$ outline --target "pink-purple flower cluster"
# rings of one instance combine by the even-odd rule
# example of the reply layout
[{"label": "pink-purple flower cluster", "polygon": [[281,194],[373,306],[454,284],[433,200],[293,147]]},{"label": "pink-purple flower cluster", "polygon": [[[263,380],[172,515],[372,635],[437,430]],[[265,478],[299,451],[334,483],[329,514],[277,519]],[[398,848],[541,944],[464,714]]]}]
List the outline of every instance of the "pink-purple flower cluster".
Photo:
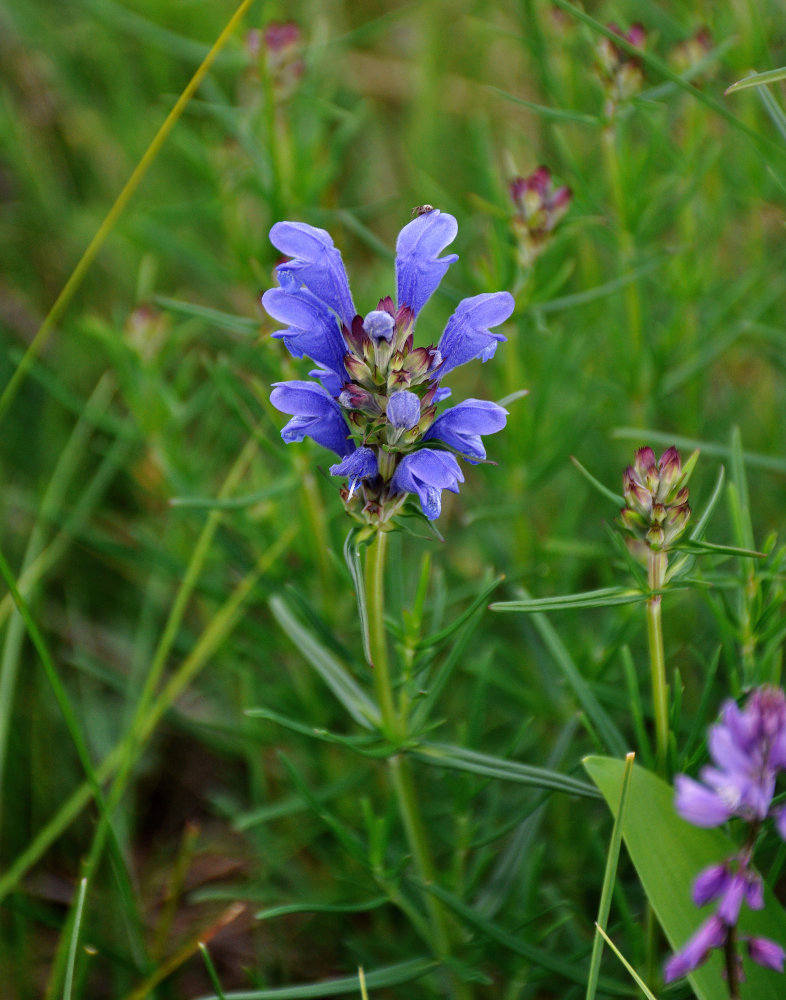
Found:
[{"label": "pink-purple flower cluster", "polygon": [[261,300],[269,315],[287,327],[275,333],[295,358],[308,357],[318,365],[312,381],[294,380],[275,384],[270,400],[277,408],[293,417],[281,431],[285,442],[300,441],[308,435],[342,459],[330,468],[331,474],[349,479],[342,496],[350,509],[362,494],[361,518],[372,525],[389,521],[411,493],[418,497],[423,514],[431,521],[440,515],[442,489],[457,492],[463,477],[457,455],[476,465],[487,457],[481,436],[502,430],[508,412],[495,403],[470,398],[437,416],[437,406],[451,394],[440,382],[447,373],[470,360],[489,360],[505,336],[490,331],[508,319],[515,305],[509,292],[479,294],[459,303],[436,346],[414,347],[415,320],[457,255],[439,255],[455,238],[458,226],[453,216],[429,208],[403,228],[398,237],[395,259],[397,302],[386,296],[363,317],[356,312],[341,255],[327,231],[299,222],[279,222],[271,228],[270,241],[289,258],[275,269],[279,287],[266,291]]},{"label": "pink-purple flower cluster", "polygon": [[[717,900],[717,908],[682,948],[666,964],[663,977],[669,982],[687,974],[703,963],[715,948],[726,948],[736,927],[743,902],[752,910],[764,907],[763,882],[751,864],[754,842],[763,822],[772,816],[779,835],[786,841],[786,807],[773,807],[777,775],[786,770],[786,697],[781,689],[766,686],[753,690],[742,709],[730,700],[724,705],[719,722],[710,729],[707,742],[712,763],[702,769],[700,782],[680,774],[675,779],[675,807],[680,816],[698,827],[715,827],[736,816],[750,824],[749,835],[741,850],[721,864],[712,865],[701,872],[693,883],[692,898],[697,907]],[[767,938],[736,936],[744,941],[751,959],[761,965],[783,972],[786,953],[781,945]]]}]

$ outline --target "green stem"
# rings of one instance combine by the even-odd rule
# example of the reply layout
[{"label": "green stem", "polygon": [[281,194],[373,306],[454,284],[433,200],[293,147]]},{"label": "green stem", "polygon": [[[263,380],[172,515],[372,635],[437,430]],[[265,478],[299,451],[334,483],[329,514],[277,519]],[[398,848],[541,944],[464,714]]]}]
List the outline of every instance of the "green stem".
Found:
[{"label": "green stem", "polygon": [[[399,745],[405,742],[407,735],[407,721],[403,713],[398,710],[394,697],[384,620],[385,595],[384,581],[387,547],[387,532],[379,530],[367,549],[364,580],[368,618],[369,645],[375,688],[381,711],[383,730],[388,739]],[[437,883],[436,870],[420,809],[409,761],[403,753],[395,753],[388,760],[391,781],[419,880],[426,886]],[[446,962],[451,954],[450,929],[446,912],[441,902],[425,891],[425,904],[429,919],[430,942],[435,955]],[[454,976],[451,984],[453,996],[458,1000],[469,1000],[472,994],[468,985]]]},{"label": "green stem", "polygon": [[[668,695],[662,625],[661,606],[661,595],[657,593],[650,596],[646,603],[651,678],[656,744],[656,771],[662,777],[666,777],[669,739]],[[648,570],[649,584],[651,591],[662,589],[666,563],[666,554],[650,551]]]},{"label": "green stem", "polygon": [[398,743],[400,735],[397,714],[394,701],[384,621],[384,575],[387,547],[387,533],[380,530],[368,548],[365,566],[365,580],[371,660],[370,665],[373,673],[375,688],[382,716],[383,728],[388,739]]}]

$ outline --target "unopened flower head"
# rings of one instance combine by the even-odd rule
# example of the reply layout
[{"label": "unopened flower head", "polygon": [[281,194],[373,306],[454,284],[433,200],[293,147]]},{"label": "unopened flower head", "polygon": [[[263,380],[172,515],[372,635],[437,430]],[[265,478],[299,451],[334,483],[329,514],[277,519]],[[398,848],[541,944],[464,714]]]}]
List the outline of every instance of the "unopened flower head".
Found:
[{"label": "unopened flower head", "polygon": [[[753,850],[759,829],[767,817],[773,817],[778,834],[786,841],[786,807],[772,808],[777,775],[786,770],[786,697],[781,689],[766,686],[753,690],[742,709],[731,699],[723,706],[720,721],[711,728],[707,739],[712,763],[702,769],[699,782],[685,775],[678,775],[675,780],[675,809],[682,818],[699,827],[715,827],[736,816],[750,825],[743,848],[724,862],[712,865],[700,872],[693,884],[692,899],[698,907],[714,901],[717,905],[715,913],[704,922],[689,941],[665,963],[664,976],[666,983],[688,974],[704,962],[715,948],[727,948],[744,904],[755,911],[764,907],[764,889],[762,879],[753,866]],[[781,945],[767,938],[740,936],[753,962],[782,972],[786,953]]]},{"label": "unopened flower head", "polygon": [[262,29],[251,29],[246,36],[246,47],[254,62],[263,68],[263,73],[269,81],[274,96],[280,100],[286,98],[295,90],[304,70],[302,33],[298,24],[293,21],[283,22],[271,21]]},{"label": "unopened flower head", "polygon": [[[604,35],[597,44],[597,71],[605,93],[604,112],[608,120],[612,118],[618,106],[626,102],[642,89],[644,78],[641,60]],[[612,23],[607,26],[611,32],[637,50],[643,50],[646,42],[646,32],[641,24],[635,23],[626,33],[617,25]]]},{"label": "unopened flower head", "polygon": [[481,436],[499,431],[505,424],[507,411],[493,402],[469,399],[437,415],[438,405],[451,394],[441,381],[452,369],[472,360],[488,361],[505,337],[491,331],[509,318],[515,304],[509,292],[484,293],[459,302],[436,346],[414,347],[415,320],[457,255],[439,256],[458,233],[454,217],[429,207],[401,230],[396,245],[396,303],[388,295],[362,316],[356,312],[340,252],[326,231],[300,222],[279,222],[270,230],[271,243],[290,258],[275,269],[279,285],[262,296],[263,308],[286,328],[275,333],[295,358],[308,357],[319,366],[311,374],[314,380],[276,383],[271,397],[274,406],[293,417],[281,432],[285,441],[299,441],[308,435],[341,458],[329,471],[348,480],[342,494],[348,509],[370,524],[386,524],[401,509],[408,495],[417,496],[422,513],[431,521],[440,515],[442,490],[456,492],[464,477],[456,456],[473,464],[486,460]]},{"label": "unopened flower head", "polygon": [[528,177],[516,177],[509,184],[510,195],[516,209],[513,220],[522,266],[530,267],[536,258],[546,247],[556,226],[568,210],[572,197],[570,187],[554,185],[549,167],[540,166]]},{"label": "unopened flower head", "polygon": [[698,457],[698,452],[694,452],[683,467],[677,448],[672,446],[657,460],[652,449],[647,446],[636,451],[634,464],[626,468],[623,477],[623,487],[626,506],[621,511],[622,524],[632,537],[627,540],[630,549],[637,558],[646,562],[648,551],[665,553],[676,543],[687,527],[691,512],[688,502],[687,483]]}]

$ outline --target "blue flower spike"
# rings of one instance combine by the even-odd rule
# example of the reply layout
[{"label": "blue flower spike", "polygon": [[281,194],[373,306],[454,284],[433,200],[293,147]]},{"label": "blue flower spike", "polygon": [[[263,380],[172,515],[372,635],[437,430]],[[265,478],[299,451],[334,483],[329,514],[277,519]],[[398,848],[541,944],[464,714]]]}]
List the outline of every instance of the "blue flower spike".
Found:
[{"label": "blue flower spike", "polygon": [[340,457],[329,473],[346,478],[348,485],[341,492],[348,511],[369,526],[389,528],[410,497],[416,498],[421,513],[431,522],[442,513],[442,490],[456,492],[464,478],[457,456],[474,465],[487,460],[482,437],[504,428],[508,412],[496,403],[471,398],[438,414],[438,407],[451,393],[440,381],[454,368],[473,360],[488,361],[506,338],[494,330],[513,313],[514,301],[508,292],[485,293],[460,301],[436,346],[414,347],[415,320],[458,255],[443,253],[459,232],[454,216],[431,209],[407,224],[398,235],[395,266],[397,302],[387,295],[363,316],[356,314],[341,254],[327,231],[299,222],[280,222],[271,227],[270,240],[288,258],[274,269],[279,284],[262,295],[262,306],[283,328],[273,333],[295,358],[308,357],[320,367],[310,373],[313,381],[275,382],[271,398],[272,405],[293,417],[280,433],[288,444],[308,436]]}]

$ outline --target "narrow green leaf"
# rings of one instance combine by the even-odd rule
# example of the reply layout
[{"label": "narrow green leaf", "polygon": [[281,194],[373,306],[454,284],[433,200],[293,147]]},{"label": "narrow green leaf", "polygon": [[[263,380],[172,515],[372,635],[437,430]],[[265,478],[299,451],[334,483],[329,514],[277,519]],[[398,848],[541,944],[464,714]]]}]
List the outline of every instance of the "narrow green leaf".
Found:
[{"label": "narrow green leaf", "polygon": [[627,970],[647,999],[648,1000],[658,1000],[649,989],[640,976],[619,950],[603,928],[596,923],[596,929],[606,943]]},{"label": "narrow green leaf", "polygon": [[[322,1000],[327,997],[350,995],[356,996],[358,988],[358,975],[354,974],[350,976],[304,985],[245,991],[233,991],[231,995],[232,1000]],[[381,989],[402,985],[421,978],[438,967],[438,963],[430,958],[420,957],[378,969],[365,974],[366,985],[371,989]],[[201,1000],[221,1000],[217,995],[202,997]]]},{"label": "narrow green leaf", "polygon": [[344,558],[355,588],[364,654],[368,663],[372,662],[369,638],[368,616],[363,568],[358,541],[358,536],[363,528],[353,528],[348,534],[343,547]]},{"label": "narrow green leaf", "polygon": [[411,752],[411,756],[429,765],[450,769],[466,771],[478,775],[591,798],[596,797],[594,789],[585,782],[551,770],[535,767],[472,751],[462,747],[434,742],[422,742]]},{"label": "narrow green leaf", "polygon": [[293,477],[284,477],[264,489],[250,494],[229,498],[207,497],[171,497],[168,504],[173,507],[186,508],[226,510],[247,508],[275,496],[291,491],[297,480]]},{"label": "narrow green leaf", "polygon": [[771,70],[758,73],[754,73],[731,85],[723,93],[727,95],[746,89],[754,87],[760,87],[786,79],[786,67],[782,67]]},{"label": "narrow green leaf", "polygon": [[260,321],[256,319],[234,315],[225,312],[195,304],[160,296],[154,296],[153,302],[162,308],[179,315],[203,319],[211,325],[237,332],[247,334],[259,334]]},{"label": "narrow green leaf", "polygon": [[272,919],[281,916],[299,913],[363,913],[387,905],[390,900],[386,897],[377,897],[373,899],[352,904],[332,904],[308,903],[283,905],[258,911],[254,917],[259,920]]},{"label": "narrow green leaf", "polygon": [[626,758],[618,809],[609,846],[596,925],[597,932],[594,940],[587,985],[586,1000],[593,1000],[596,994],[601,962],[603,942],[609,915],[618,862],[622,836],[622,822],[625,812],[635,754],[629,753]]},{"label": "narrow green leaf", "polygon": [[[720,830],[699,829],[681,819],[673,808],[673,789],[651,773],[635,765],[623,825],[623,835],[627,849],[652,907],[673,949],[680,949],[710,911],[699,911],[691,901],[691,886],[697,874],[709,864],[718,863],[736,852],[737,848]],[[786,944],[786,915],[765,884],[765,908],[759,912],[743,909],[739,928],[743,934],[768,936]],[[613,813],[617,812],[624,765],[622,761],[601,757],[589,757],[584,760],[585,768],[606,799]],[[741,1000],[783,1000],[784,977],[744,959],[746,980],[741,989]],[[721,955],[717,951],[710,961],[688,977],[699,1000],[716,1000],[724,995]]]},{"label": "narrow green leaf", "polygon": [[271,609],[277,621],[292,641],[316,670],[331,690],[357,723],[367,729],[373,728],[379,724],[380,717],[378,708],[352,677],[346,668],[296,620],[285,601],[281,597],[275,596],[270,599]]},{"label": "narrow green leaf", "polygon": [[[728,446],[679,435],[664,433],[660,431],[629,427],[617,427],[612,432],[612,438],[622,439],[639,440],[645,437],[653,445],[676,446],[679,450],[699,448],[705,457],[715,457],[729,462],[731,455],[731,450]],[[763,469],[786,475],[786,459],[745,450],[742,454],[745,465],[751,468]]]},{"label": "narrow green leaf", "polygon": [[532,613],[622,605],[646,601],[646,595],[639,591],[623,587],[610,587],[581,593],[534,599],[530,598],[504,602],[495,602],[490,605],[491,611]]},{"label": "narrow green leaf", "polygon": [[[558,974],[570,981],[584,986],[586,982],[586,969],[558,957],[546,949],[531,943],[518,934],[508,932],[436,884],[429,884],[422,887],[436,896],[448,906],[469,925],[474,927],[489,938],[496,941],[514,953],[520,955],[537,966]],[[601,978],[598,983],[606,993],[616,996],[629,996],[629,987],[611,980]]]},{"label": "narrow green leaf", "polygon": [[419,650],[428,649],[441,643],[449,638],[468,621],[479,607],[484,604],[490,595],[504,579],[504,576],[498,576],[482,589],[471,605],[447,626],[436,633],[418,641],[415,647]]},{"label": "narrow green leaf", "polygon": [[601,122],[597,116],[592,115],[570,109],[564,109],[545,106],[534,103],[512,94],[495,86],[488,86],[489,89],[512,103],[525,107],[544,119],[553,121],[572,122],[594,126],[598,126]]},{"label": "narrow green leaf", "polygon": [[83,878],[80,883],[69,945],[63,994],[63,1000],[71,1000],[77,947],[81,925],[88,879]]},{"label": "narrow green leaf", "polygon": [[621,495],[615,493],[607,487],[591,474],[581,462],[574,456],[570,456],[570,461],[591,485],[603,495],[605,496],[618,508],[625,506],[625,498]]}]

